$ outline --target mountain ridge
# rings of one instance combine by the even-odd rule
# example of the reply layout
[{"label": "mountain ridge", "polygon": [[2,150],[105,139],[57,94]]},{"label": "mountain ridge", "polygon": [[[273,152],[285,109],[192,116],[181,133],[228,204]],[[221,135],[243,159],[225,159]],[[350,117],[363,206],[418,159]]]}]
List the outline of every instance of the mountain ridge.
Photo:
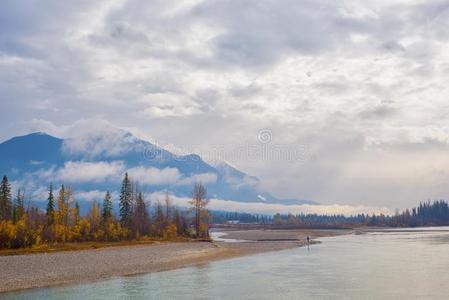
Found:
[{"label": "mountain ridge", "polygon": [[[171,152],[149,142],[138,138],[123,129],[118,131],[94,133],[65,139],[56,137],[44,132],[36,132],[21,136],[17,136],[0,143],[0,170],[1,174],[7,175],[16,186],[29,186],[33,189],[45,190],[49,183],[60,184],[64,183],[69,184],[77,191],[87,192],[92,191],[117,191],[120,186],[121,177],[125,172],[129,172],[131,177],[140,183],[146,192],[169,191],[178,196],[190,196],[191,186],[194,182],[201,181],[207,186],[209,196],[220,199],[248,203],[260,202],[278,204],[316,204],[315,202],[302,200],[290,199],[285,200],[277,198],[260,188],[260,180],[256,177],[247,174],[225,162],[220,162],[215,166],[206,162],[197,154],[178,155]],[[45,200],[43,191],[41,196],[34,195],[35,200]]]}]

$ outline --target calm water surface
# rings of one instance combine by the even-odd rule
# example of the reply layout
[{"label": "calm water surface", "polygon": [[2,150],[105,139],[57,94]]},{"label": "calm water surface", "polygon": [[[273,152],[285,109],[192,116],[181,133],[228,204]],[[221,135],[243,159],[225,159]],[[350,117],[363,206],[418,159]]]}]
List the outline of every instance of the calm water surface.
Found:
[{"label": "calm water surface", "polygon": [[54,288],[39,289],[2,296],[8,299],[113,299],[134,298],[157,299],[411,299],[449,299],[449,231],[434,232],[428,230],[423,232],[391,232],[344,236],[322,239],[323,243],[306,248],[301,248],[246,257],[212,263],[202,266],[137,276],[120,278],[102,282]]}]

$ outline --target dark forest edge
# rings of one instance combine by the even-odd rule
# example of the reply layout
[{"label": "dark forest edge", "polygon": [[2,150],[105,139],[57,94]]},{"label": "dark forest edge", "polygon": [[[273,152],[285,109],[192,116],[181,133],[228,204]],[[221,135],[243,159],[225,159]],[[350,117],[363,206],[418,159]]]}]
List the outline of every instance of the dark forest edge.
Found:
[{"label": "dark forest edge", "polygon": [[449,226],[449,207],[448,202],[442,200],[437,201],[420,203],[417,207],[411,209],[407,209],[401,213],[398,212],[394,215],[387,215],[381,214],[377,215],[359,214],[354,216],[334,215],[302,214],[276,214],[272,216],[245,213],[213,212],[211,213],[214,226],[219,227],[223,227],[237,225],[248,228],[258,228],[262,227],[268,229],[298,228],[313,229],[350,229],[358,227],[391,227],[395,228],[414,227],[443,226]]}]

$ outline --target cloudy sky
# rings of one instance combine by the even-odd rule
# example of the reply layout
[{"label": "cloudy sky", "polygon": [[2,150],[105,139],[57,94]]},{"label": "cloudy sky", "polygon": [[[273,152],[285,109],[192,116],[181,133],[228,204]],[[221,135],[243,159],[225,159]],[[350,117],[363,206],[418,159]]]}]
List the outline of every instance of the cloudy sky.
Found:
[{"label": "cloudy sky", "polygon": [[129,130],[138,136],[179,151],[200,153],[211,158],[225,159],[246,172],[260,177],[265,187],[278,196],[315,200],[327,204],[367,205],[404,208],[426,199],[449,198],[449,68],[449,1],[380,0],[376,1],[272,0],[171,1],[167,0],[89,1],[3,0],[0,12],[0,139],[39,130],[63,137],[88,129],[109,125]]}]

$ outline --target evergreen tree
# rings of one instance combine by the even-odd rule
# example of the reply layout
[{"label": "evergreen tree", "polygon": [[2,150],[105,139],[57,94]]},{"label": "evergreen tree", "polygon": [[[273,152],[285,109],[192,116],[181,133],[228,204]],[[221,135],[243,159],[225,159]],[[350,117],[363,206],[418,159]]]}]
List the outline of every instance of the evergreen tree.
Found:
[{"label": "evergreen tree", "polygon": [[58,200],[57,198],[58,204],[58,218],[57,220],[58,224],[64,224],[66,212],[66,197],[65,186],[63,185],[62,184],[58,194]]},{"label": "evergreen tree", "polygon": [[19,188],[18,193],[16,200],[16,204],[19,210],[22,214],[24,211],[24,206],[25,192],[20,189]]},{"label": "evergreen tree", "polygon": [[188,226],[185,217],[182,216],[179,210],[179,209],[176,208],[174,214],[174,223],[176,226],[177,230],[177,234],[181,236],[187,234],[188,230]]},{"label": "evergreen tree", "polygon": [[16,223],[17,221],[21,219],[24,214],[24,192],[19,188],[16,196],[13,211],[13,222]]},{"label": "evergreen tree", "polygon": [[156,235],[161,237],[163,234],[163,232],[165,224],[165,218],[162,205],[158,202],[156,206],[156,209],[154,219],[154,232]]},{"label": "evergreen tree", "polygon": [[134,213],[134,225],[136,233],[137,236],[147,234],[150,221],[149,222],[149,217],[147,209],[142,192],[139,192],[136,199],[136,207]]},{"label": "evergreen tree", "polygon": [[8,179],[6,175],[4,175],[2,181],[0,185],[0,220],[10,220],[12,216],[12,204],[11,187],[8,181]]},{"label": "evergreen tree", "polygon": [[80,217],[80,207],[78,202],[76,202],[75,205],[73,216],[74,220],[74,224],[77,225],[79,224],[81,218]]},{"label": "evergreen tree", "polygon": [[172,202],[170,197],[167,191],[165,194],[164,202],[165,204],[165,222],[167,226],[169,225],[171,221],[171,217],[170,213],[172,208],[171,203]]},{"label": "evergreen tree", "polygon": [[16,224],[18,219],[17,214],[17,209],[15,205],[13,205],[12,214],[12,220],[13,224]]},{"label": "evergreen tree", "polygon": [[54,222],[55,205],[54,200],[53,187],[50,183],[48,200],[46,212],[47,219],[47,223],[48,225],[52,225]]},{"label": "evergreen tree", "polygon": [[103,207],[102,218],[103,224],[107,224],[109,220],[112,216],[112,205],[111,195],[109,191],[107,191],[103,202]]},{"label": "evergreen tree", "polygon": [[127,172],[122,182],[121,192],[120,195],[120,221],[121,225],[125,227],[129,227],[131,222],[132,210],[132,185]]}]

